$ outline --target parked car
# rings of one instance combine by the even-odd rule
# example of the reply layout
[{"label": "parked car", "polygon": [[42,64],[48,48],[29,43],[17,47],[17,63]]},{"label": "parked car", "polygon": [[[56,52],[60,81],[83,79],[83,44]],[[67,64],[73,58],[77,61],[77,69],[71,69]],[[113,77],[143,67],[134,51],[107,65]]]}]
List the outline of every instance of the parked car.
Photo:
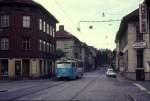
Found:
[{"label": "parked car", "polygon": [[106,74],[108,77],[116,77],[116,74],[112,68],[108,68]]}]

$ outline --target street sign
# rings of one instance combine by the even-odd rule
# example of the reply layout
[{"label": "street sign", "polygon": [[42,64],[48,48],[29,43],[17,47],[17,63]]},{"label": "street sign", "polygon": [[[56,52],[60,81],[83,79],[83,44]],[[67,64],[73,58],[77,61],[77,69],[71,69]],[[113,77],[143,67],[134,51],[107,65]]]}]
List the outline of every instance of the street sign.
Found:
[{"label": "street sign", "polygon": [[140,23],[139,21],[140,27],[140,33],[147,33],[148,29],[147,24],[147,6],[144,4],[140,4],[139,11],[139,19]]}]

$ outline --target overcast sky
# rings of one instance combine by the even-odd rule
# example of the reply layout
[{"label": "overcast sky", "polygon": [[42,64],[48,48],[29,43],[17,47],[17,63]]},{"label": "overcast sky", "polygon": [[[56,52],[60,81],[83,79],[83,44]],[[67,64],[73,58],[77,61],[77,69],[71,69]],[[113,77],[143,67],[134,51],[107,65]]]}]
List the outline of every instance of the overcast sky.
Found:
[{"label": "overcast sky", "polygon": [[[74,35],[79,38],[82,42],[86,42],[88,45],[93,46],[99,49],[102,48],[108,48],[113,50],[115,48],[115,44],[114,42],[116,34],[119,28],[120,22],[120,21],[114,22],[110,22],[90,23],[82,23],[78,24],[80,20],[81,21],[89,21],[93,20],[100,21],[112,19],[114,20],[118,20],[122,19],[122,17],[133,11],[139,7],[139,3],[143,1],[144,0],[34,0],[44,6],[49,12],[55,16],[60,23],[56,26],[60,25],[64,25],[66,30]],[[81,31],[77,31],[77,27],[80,27]],[[93,26],[93,29],[89,29],[89,26]],[[104,11],[104,15],[103,17],[103,13]]]}]

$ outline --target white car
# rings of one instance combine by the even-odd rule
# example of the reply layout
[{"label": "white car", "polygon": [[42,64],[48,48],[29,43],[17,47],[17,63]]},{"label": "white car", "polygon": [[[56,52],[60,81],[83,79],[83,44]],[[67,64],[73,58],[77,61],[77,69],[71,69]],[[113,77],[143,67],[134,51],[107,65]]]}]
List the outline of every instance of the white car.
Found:
[{"label": "white car", "polygon": [[106,74],[107,76],[112,77],[116,77],[116,73],[112,70],[114,69],[108,68]]}]

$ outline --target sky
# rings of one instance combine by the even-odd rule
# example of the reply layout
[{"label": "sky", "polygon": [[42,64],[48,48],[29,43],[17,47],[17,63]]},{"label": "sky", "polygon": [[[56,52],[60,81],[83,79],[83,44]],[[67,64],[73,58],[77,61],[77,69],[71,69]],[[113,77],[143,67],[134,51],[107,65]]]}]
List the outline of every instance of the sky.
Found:
[{"label": "sky", "polygon": [[[77,37],[80,41],[84,42],[90,46],[93,46],[98,49],[105,49],[107,48],[113,50],[116,46],[115,42],[114,42],[116,34],[119,29],[120,23],[120,21],[106,22],[94,22],[96,23],[88,22],[90,23],[84,22],[79,22],[82,21],[107,21],[111,19],[114,20],[120,20],[126,15],[138,8],[140,3],[144,1],[142,0],[34,0],[42,5],[53,15],[54,15],[59,22],[57,25],[57,31],[59,25],[64,25],[66,31],[70,32],[72,34]],[[91,29],[88,27],[90,26],[94,27]],[[80,28],[80,31],[77,30],[77,28]]]}]

